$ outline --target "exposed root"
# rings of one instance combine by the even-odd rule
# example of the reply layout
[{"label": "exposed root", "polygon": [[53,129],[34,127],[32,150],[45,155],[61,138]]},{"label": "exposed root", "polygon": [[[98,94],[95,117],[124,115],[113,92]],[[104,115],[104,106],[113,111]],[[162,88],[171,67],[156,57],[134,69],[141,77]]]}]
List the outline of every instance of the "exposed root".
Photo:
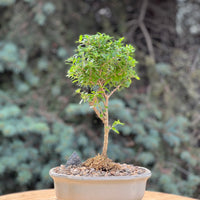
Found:
[{"label": "exposed root", "polygon": [[107,157],[103,156],[99,154],[98,155],[92,158],[90,158],[83,163],[82,166],[84,166],[88,168],[94,168],[96,170],[108,171],[112,170],[116,170],[120,169],[120,165],[119,164],[114,162],[110,159]]}]

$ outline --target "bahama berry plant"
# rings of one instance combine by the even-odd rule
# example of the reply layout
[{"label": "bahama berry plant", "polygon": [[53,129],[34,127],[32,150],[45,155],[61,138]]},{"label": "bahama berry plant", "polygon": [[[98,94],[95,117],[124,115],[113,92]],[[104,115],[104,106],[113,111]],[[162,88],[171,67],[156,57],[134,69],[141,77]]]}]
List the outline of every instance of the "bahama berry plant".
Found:
[{"label": "bahama berry plant", "polygon": [[111,126],[109,123],[109,100],[112,95],[117,91],[124,88],[128,88],[132,82],[132,78],[139,79],[139,78],[135,70],[135,66],[137,62],[134,58],[134,53],[135,49],[132,45],[124,43],[124,38],[116,39],[110,36],[105,34],[98,33],[94,35],[80,35],[79,40],[76,42],[79,44],[76,50],[74,55],[65,61],[72,66],[69,68],[67,76],[72,79],[73,83],[76,83],[79,87],[75,92],[81,95],[81,101],[88,102],[90,106],[101,120],[104,125],[104,140],[103,147],[102,156],[107,157],[108,140],[109,132],[111,129],[117,133],[119,133],[115,126],[120,125],[124,125],[119,120],[115,121]]}]

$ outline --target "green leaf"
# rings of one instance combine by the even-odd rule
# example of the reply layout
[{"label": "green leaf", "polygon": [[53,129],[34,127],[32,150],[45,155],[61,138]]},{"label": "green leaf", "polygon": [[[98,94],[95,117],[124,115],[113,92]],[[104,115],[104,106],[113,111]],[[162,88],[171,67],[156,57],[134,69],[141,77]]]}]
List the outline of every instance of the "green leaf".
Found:
[{"label": "green leaf", "polygon": [[119,132],[115,127],[115,126],[120,125],[124,125],[124,123],[122,123],[118,120],[114,122],[111,128],[113,131],[119,134]]},{"label": "green leaf", "polygon": [[75,93],[80,93],[81,91],[80,87],[79,89],[76,90]]},{"label": "green leaf", "polygon": [[119,134],[119,131],[114,127],[112,127],[112,130],[118,134]]},{"label": "green leaf", "polygon": [[134,78],[137,78],[135,79],[140,80],[140,77],[137,75],[135,75]]},{"label": "green leaf", "polygon": [[123,125],[125,124],[119,121],[121,120],[118,120],[114,122],[112,126],[113,127],[117,125]]},{"label": "green leaf", "polygon": [[81,42],[83,37],[83,35],[80,35],[79,38],[79,42]]}]

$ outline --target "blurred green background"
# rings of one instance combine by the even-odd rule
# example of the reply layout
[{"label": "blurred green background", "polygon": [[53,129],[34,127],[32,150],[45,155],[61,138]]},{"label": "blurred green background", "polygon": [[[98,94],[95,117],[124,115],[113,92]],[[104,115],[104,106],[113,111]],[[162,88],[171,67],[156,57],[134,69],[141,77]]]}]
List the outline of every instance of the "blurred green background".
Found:
[{"label": "blurred green background", "polygon": [[142,165],[151,169],[153,174],[148,184],[148,190],[153,190],[200,198],[200,37],[200,2],[187,0],[170,0],[166,1],[158,0],[61,0],[57,1],[49,0],[0,0],[0,195],[13,192],[53,187],[52,181],[48,174],[49,169],[65,162],[65,158],[76,150],[83,160],[101,152],[103,131],[101,122],[87,104],[78,104],[80,98],[74,94],[75,86],[65,77],[68,67],[64,63],[67,58],[72,55],[75,48],[75,42],[80,34],[94,34],[99,31],[117,37],[124,36],[127,42],[133,44],[136,48],[136,58],[139,62],[137,68],[141,81],[135,81],[130,88],[115,95],[110,102],[110,115],[112,119],[119,119],[127,125],[120,128],[120,136],[110,132],[109,149],[109,157],[118,162],[134,163],[136,165]]}]

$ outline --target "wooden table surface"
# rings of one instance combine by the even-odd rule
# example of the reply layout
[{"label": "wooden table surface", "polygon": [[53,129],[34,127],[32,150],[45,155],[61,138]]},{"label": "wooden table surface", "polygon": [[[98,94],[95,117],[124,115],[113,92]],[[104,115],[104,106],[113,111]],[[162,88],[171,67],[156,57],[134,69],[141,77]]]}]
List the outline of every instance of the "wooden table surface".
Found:
[{"label": "wooden table surface", "polygon": [[[5,195],[0,196],[0,200],[56,200],[55,193],[54,189],[48,189],[44,190],[40,190],[24,192],[16,193]],[[186,197],[169,194],[157,192],[147,191],[146,190],[143,200],[194,200],[194,199]]]}]

